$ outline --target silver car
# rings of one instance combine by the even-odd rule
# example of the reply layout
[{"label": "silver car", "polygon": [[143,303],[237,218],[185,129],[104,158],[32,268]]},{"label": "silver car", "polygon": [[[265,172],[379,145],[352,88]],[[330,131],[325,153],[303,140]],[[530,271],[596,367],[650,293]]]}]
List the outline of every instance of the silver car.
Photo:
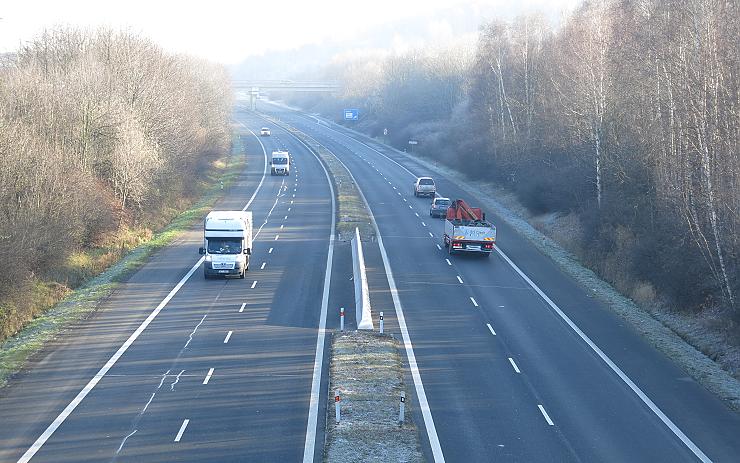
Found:
[{"label": "silver car", "polygon": [[443,218],[446,217],[447,210],[451,202],[449,198],[439,197],[435,197],[432,201],[430,208],[430,217],[439,217]]}]

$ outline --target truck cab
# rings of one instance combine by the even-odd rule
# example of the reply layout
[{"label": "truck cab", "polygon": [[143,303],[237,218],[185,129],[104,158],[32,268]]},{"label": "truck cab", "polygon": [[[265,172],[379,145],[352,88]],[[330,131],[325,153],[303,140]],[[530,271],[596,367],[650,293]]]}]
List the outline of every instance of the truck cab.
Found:
[{"label": "truck cab", "polygon": [[252,213],[248,211],[211,211],[207,216],[204,222],[204,246],[199,249],[199,253],[205,256],[204,263],[204,275],[206,279],[216,276],[238,276],[243,279],[249,267],[249,261],[252,250]]},{"label": "truck cab", "polygon": [[283,175],[287,176],[290,175],[290,155],[288,151],[273,151],[271,157],[271,175]]}]

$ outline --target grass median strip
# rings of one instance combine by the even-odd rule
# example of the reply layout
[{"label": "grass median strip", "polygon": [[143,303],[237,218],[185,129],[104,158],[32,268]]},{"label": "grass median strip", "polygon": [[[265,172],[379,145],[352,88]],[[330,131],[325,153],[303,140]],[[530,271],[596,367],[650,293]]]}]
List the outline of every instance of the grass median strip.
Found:
[{"label": "grass median strip", "polygon": [[129,276],[144,264],[153,253],[168,245],[183,232],[189,229],[196,220],[202,219],[212,206],[236,180],[245,166],[245,161],[243,147],[240,143],[240,137],[235,135],[233,152],[228,157],[224,168],[216,172],[211,185],[198,202],[189,209],[181,213],[168,225],[145,242],[132,250],[126,255],[77,289],[71,292],[26,326],[16,335],[0,343],[0,387],[4,387],[11,376],[19,371],[32,355],[40,351],[44,345],[72,323],[85,318],[95,311],[106,298]]},{"label": "grass median strip", "polygon": [[404,424],[399,425],[399,406],[401,393],[404,389],[403,365],[399,349],[399,342],[391,336],[365,331],[336,333],[332,338],[330,376],[330,404],[334,404],[334,391],[340,391],[341,420],[337,425],[334,407],[330,407],[327,423],[327,438],[325,452],[325,462],[423,462],[416,429],[411,418],[410,405],[406,403]]}]

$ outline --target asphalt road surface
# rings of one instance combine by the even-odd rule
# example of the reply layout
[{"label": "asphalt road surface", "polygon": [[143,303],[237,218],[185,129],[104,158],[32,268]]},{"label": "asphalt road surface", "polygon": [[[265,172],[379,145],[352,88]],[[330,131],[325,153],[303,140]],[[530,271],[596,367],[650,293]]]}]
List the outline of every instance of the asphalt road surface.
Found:
[{"label": "asphalt road surface", "polygon": [[[204,279],[198,253],[202,240],[202,224],[156,255],[127,281],[89,320],[68,331],[33,361],[32,365],[0,393],[0,461],[25,461],[23,455],[51,425],[54,432],[33,452],[33,462],[135,461],[301,461],[304,453],[318,335],[333,214],[330,189],[325,172],[312,153],[274,126],[272,137],[256,137],[263,120],[238,112],[241,136],[247,148],[248,164],[243,175],[216,208],[252,210],[256,236],[249,270],[245,279]],[[183,283],[153,319],[70,413],[63,412],[178,283]],[[264,163],[271,150],[285,147],[295,155],[291,176],[271,176]]]},{"label": "asphalt road surface", "polygon": [[[651,346],[582,287],[560,272],[556,266],[500,219],[489,212],[488,218],[498,226],[499,252],[488,257],[448,254],[442,245],[443,221],[429,217],[429,199],[414,198],[412,184],[416,176],[434,176],[440,196],[466,199],[473,206],[477,202],[449,179],[434,174],[406,155],[388,149],[333,124],[272,105],[261,105],[260,109],[311,135],[341,159],[353,174],[376,219],[414,353],[430,416],[415,416],[424,432],[425,452],[430,461],[619,462],[740,461],[740,418]],[[385,320],[392,318],[393,306],[385,306]]]}]

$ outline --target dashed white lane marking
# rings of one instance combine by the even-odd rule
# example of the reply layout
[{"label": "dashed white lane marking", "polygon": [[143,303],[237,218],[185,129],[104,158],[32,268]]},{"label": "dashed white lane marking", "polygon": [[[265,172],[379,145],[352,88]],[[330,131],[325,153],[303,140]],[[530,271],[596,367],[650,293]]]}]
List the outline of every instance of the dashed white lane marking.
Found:
[{"label": "dashed white lane marking", "polygon": [[475,299],[471,296],[470,299],[471,301],[475,307],[479,307],[479,306]]},{"label": "dashed white lane marking", "polygon": [[429,232],[427,233],[431,236],[429,237],[434,237],[433,233]]},{"label": "dashed white lane marking", "polygon": [[427,226],[426,223],[422,221],[421,224],[422,222],[422,226],[426,227]]},{"label": "dashed white lane marking", "polygon": [[266,262],[263,262],[260,268],[261,270],[265,268],[266,264]]},{"label": "dashed white lane marking", "polygon": [[487,323],[488,324],[486,324],[488,328],[492,335],[496,336],[496,333],[491,325]]},{"label": "dashed white lane marking", "polygon": [[207,385],[214,371],[214,368],[210,368],[206,376],[203,381],[202,385]]},{"label": "dashed white lane marking", "polygon": [[253,282],[251,286],[251,289],[254,289],[256,287],[257,281],[256,280],[254,281]]},{"label": "dashed white lane marking", "polygon": [[287,220],[288,216],[286,214],[284,217],[284,220]]},{"label": "dashed white lane marking", "polygon": [[413,209],[412,205],[408,205],[409,209]]},{"label": "dashed white lane marking", "polygon": [[228,331],[228,332],[223,342],[224,344],[228,343],[233,333],[233,331]]},{"label": "dashed white lane marking", "polygon": [[463,285],[463,281],[462,279],[458,274],[457,279],[461,285],[462,283]]},{"label": "dashed white lane marking", "polygon": [[289,213],[291,209],[289,206],[287,210]]},{"label": "dashed white lane marking", "polygon": [[521,373],[517,365],[513,359],[514,358],[509,357],[508,359],[513,368],[516,373]]},{"label": "dashed white lane marking", "polygon": [[445,260],[448,265],[450,266],[452,265],[450,260],[446,258]]},{"label": "dashed white lane marking", "polygon": [[393,189],[396,190],[397,190],[397,187],[393,186]]},{"label": "dashed white lane marking", "polygon": [[284,227],[284,226],[282,223],[280,226],[281,231],[283,229]]},{"label": "dashed white lane marking", "polygon": [[404,200],[402,201],[407,202],[407,199],[405,198],[402,199]]},{"label": "dashed white lane marking", "polygon": [[538,408],[539,408],[541,412],[548,424],[548,425],[552,426],[554,425],[553,421],[552,421],[542,405],[540,404],[538,404]]},{"label": "dashed white lane marking", "polygon": [[272,246],[271,248],[269,248],[268,254],[271,254],[273,250]]},{"label": "dashed white lane marking", "polygon": [[[291,199],[290,204],[293,204],[295,202],[292,200]],[[289,208],[289,210],[290,210],[290,209]]]},{"label": "dashed white lane marking", "polygon": [[295,196],[295,193],[291,196],[295,198],[296,194]]},{"label": "dashed white lane marking", "polygon": [[182,424],[174,440],[174,442],[180,442],[180,441],[185,430],[188,425],[189,421],[189,419],[185,419]]},{"label": "dashed white lane marking", "polygon": [[274,240],[278,240],[279,238],[279,234],[276,235]]},{"label": "dashed white lane marking", "polygon": [[403,195],[399,192],[396,193],[400,196],[401,196]]},{"label": "dashed white lane marking", "polygon": [[441,250],[442,249],[440,245],[438,244],[436,244],[436,248],[437,246],[438,250]]},{"label": "dashed white lane marking", "polygon": [[415,216],[418,217],[419,217],[419,214],[415,212]]}]

